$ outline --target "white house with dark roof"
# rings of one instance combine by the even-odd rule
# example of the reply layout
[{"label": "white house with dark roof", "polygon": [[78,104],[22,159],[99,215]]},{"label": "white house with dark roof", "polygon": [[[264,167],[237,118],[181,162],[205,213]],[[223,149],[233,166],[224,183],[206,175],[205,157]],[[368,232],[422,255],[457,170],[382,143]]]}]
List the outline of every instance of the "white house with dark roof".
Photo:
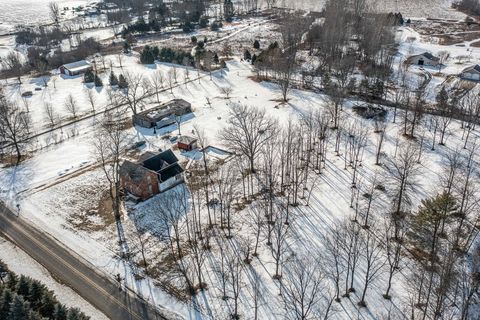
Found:
[{"label": "white house with dark roof", "polygon": [[476,81],[480,81],[480,65],[477,64],[466,68],[460,73],[459,77],[466,80]]},{"label": "white house with dark roof", "polygon": [[59,68],[61,73],[70,76],[74,76],[79,75],[85,73],[89,70],[92,70],[92,67],[90,63],[85,60],[80,60],[82,61],[79,61],[63,65]]},{"label": "white house with dark roof", "polygon": [[407,61],[409,64],[413,64],[421,66],[438,66],[440,63],[440,58],[435,56],[429,52],[426,52],[408,57]]}]

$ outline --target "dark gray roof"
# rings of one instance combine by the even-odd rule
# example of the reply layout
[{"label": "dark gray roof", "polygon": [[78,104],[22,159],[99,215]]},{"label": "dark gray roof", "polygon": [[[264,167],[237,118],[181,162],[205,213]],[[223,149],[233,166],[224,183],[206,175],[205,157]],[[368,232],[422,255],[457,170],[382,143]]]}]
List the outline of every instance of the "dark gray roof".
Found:
[{"label": "dark gray roof", "polygon": [[[148,172],[156,173],[161,181],[163,182],[183,172],[183,168],[178,164],[178,160],[174,153],[170,150],[166,150],[166,151],[149,158],[142,162],[135,163],[125,160],[121,166],[120,173],[123,176],[129,176],[132,181],[141,182],[145,177]],[[149,153],[144,154],[148,155]]]},{"label": "dark gray roof", "polygon": [[143,164],[143,162],[157,155],[156,153],[149,151],[148,151],[144,153],[139,157],[138,162],[139,163]]},{"label": "dark gray roof", "polygon": [[160,179],[162,181],[166,181],[171,178],[176,176],[176,175],[181,173],[184,171],[181,166],[177,163],[176,163],[172,165],[171,165],[163,170],[162,169],[159,173]]},{"label": "dark gray roof", "polygon": [[440,59],[429,52],[423,52],[425,53],[421,54],[422,55],[428,59],[436,61]]},{"label": "dark gray roof", "polygon": [[170,150],[167,150],[163,152],[148,159],[143,162],[143,166],[150,170],[157,172],[164,169],[170,165],[178,162],[178,160],[174,153]]},{"label": "dark gray roof", "polygon": [[478,65],[474,65],[466,68],[462,71],[462,73],[471,71],[475,71],[479,73],[480,73],[480,65],[476,64]]}]

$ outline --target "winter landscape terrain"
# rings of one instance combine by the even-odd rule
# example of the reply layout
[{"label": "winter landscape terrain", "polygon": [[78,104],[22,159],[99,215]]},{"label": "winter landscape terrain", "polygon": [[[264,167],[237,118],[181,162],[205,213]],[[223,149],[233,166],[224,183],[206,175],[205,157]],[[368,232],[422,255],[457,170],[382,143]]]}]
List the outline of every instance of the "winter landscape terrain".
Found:
[{"label": "winter landscape terrain", "polygon": [[[115,319],[114,308],[119,308],[133,319],[151,319],[112,298],[111,307],[82,294],[89,285],[102,292],[102,284],[89,282],[82,270],[90,269],[119,292],[146,301],[161,319],[476,319],[480,316],[479,167],[480,66],[480,3],[475,0],[382,1],[372,2],[359,0],[301,1],[58,1],[58,8],[49,1],[7,0],[0,13],[0,209],[0,259],[11,271],[42,281],[66,307],[77,307],[84,313],[67,319]],[[0,318],[23,319],[65,319],[57,309],[49,313],[34,302],[31,286],[22,297],[20,282],[0,270]],[[48,243],[19,237],[16,221],[24,222],[66,250],[79,264],[76,274],[86,282],[70,284],[60,269],[50,270],[47,262],[34,260],[29,240],[51,253]],[[156,116],[159,105],[182,99],[190,104],[188,112],[173,112],[146,124],[137,119]],[[176,163],[161,160],[159,168],[146,170],[148,160],[169,149]],[[6,291],[18,292],[8,301]]]}]

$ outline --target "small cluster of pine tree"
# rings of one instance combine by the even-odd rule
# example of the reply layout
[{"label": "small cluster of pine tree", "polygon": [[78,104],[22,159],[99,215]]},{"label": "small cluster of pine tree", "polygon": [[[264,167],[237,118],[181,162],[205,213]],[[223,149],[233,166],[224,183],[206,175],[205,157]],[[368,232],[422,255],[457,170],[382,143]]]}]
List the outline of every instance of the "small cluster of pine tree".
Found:
[{"label": "small cluster of pine tree", "polygon": [[117,77],[115,73],[112,71],[109,78],[109,82],[111,86],[118,86],[120,89],[124,89],[128,87],[128,83],[124,75],[122,74],[121,74]]},{"label": "small cluster of pine tree", "polygon": [[129,34],[132,33],[146,33],[151,31],[155,31],[156,32],[160,31],[161,25],[156,20],[152,20],[148,22],[146,22],[143,18],[139,18],[134,24],[131,24],[123,28],[122,32],[121,33],[124,38]]},{"label": "small cluster of pine tree", "polygon": [[94,83],[96,87],[100,87],[103,86],[103,82],[99,76],[95,73],[93,71],[89,70],[84,75],[84,81],[85,83],[89,83],[94,82]]},{"label": "small cluster of pine tree", "polygon": [[22,275],[19,277],[14,273],[8,269],[4,263],[0,260],[0,319],[11,320],[17,319],[28,320],[42,320],[46,319],[57,320],[88,320],[90,318],[76,308],[69,308],[58,302],[53,292],[46,287],[45,285],[38,281]]},{"label": "small cluster of pine tree", "polygon": [[156,46],[150,46],[146,45],[143,49],[140,55],[140,62],[143,64],[153,64],[155,60],[163,62],[180,64],[188,66],[194,66],[194,58],[190,53],[183,51],[170,48],[164,48],[160,49]]}]

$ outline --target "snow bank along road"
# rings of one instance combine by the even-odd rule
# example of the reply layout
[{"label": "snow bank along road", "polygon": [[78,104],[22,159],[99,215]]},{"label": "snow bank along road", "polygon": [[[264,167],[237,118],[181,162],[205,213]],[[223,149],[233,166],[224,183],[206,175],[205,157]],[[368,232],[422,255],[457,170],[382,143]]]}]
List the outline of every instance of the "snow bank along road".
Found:
[{"label": "snow bank along road", "polygon": [[167,318],[155,310],[144,301],[125,290],[120,290],[118,284],[99,274],[90,266],[76,257],[55,240],[29,225],[16,215],[0,201],[0,233],[16,244],[48,270],[59,280],[73,289],[85,299],[111,319],[120,320],[144,320],[157,319],[162,320]]}]

